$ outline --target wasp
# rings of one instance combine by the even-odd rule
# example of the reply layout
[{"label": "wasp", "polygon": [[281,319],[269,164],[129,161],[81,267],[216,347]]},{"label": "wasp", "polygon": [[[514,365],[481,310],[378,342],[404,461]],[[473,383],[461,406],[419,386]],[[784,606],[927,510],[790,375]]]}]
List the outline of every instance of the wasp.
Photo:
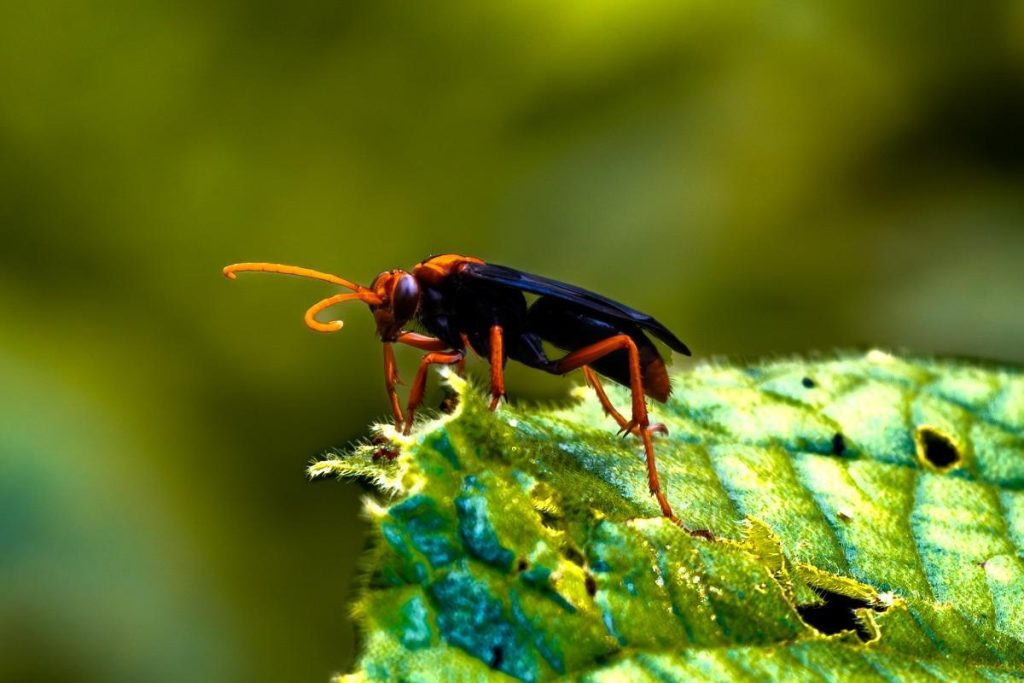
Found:
[{"label": "wasp", "polygon": [[[342,320],[321,321],[317,315],[341,302],[356,300],[369,304],[383,348],[384,382],[397,428],[409,434],[415,413],[423,398],[429,366],[450,365],[461,371],[469,349],[488,360],[490,367],[490,409],[494,411],[505,396],[504,369],[509,359],[558,376],[580,369],[606,411],[619,425],[620,433],[637,435],[644,445],[649,487],[665,516],[682,527],[660,487],[651,432],[666,432],[664,425],[650,425],[645,396],[664,403],[672,390],[664,359],[647,332],[681,354],[690,355],[687,345],[653,317],[586,289],[467,256],[448,254],[430,257],[414,266],[411,272],[399,269],[381,272],[368,288],[331,274],[299,267],[270,263],[240,263],[224,267],[224,274],[233,280],[238,272],[264,272],[294,275],[328,282],[350,290],[320,300],[305,311],[305,325],[318,332],[335,332],[343,328]],[[392,345],[401,344],[425,351],[410,389],[404,415],[396,386],[400,382]],[[631,411],[629,420],[614,407],[602,386],[599,375],[631,389]],[[550,359],[543,347],[544,341],[567,353],[560,358]],[[406,330],[413,323],[423,332]],[[709,533],[695,530],[693,534],[708,537]],[[528,303],[526,293],[537,297]]]}]

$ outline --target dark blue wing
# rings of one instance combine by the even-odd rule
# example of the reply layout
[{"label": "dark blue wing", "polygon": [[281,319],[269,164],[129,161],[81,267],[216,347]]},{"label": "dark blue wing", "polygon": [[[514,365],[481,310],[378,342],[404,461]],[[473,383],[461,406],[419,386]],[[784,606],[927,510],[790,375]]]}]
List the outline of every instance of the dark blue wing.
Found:
[{"label": "dark blue wing", "polygon": [[647,330],[674,350],[685,355],[691,355],[687,346],[662,324],[649,315],[590,291],[568,284],[495,264],[468,262],[461,266],[459,274],[485,281],[508,286],[522,291],[545,296],[549,296],[571,302],[600,316],[629,322]]}]

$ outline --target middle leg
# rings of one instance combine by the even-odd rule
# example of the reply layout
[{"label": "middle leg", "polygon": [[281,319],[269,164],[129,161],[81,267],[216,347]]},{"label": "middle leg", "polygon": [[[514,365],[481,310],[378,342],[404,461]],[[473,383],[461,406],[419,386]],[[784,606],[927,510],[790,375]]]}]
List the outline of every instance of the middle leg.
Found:
[{"label": "middle leg", "polygon": [[460,350],[446,352],[429,352],[423,356],[409,395],[404,428],[403,433],[408,435],[411,430],[415,411],[422,401],[426,382],[426,374],[431,364],[457,364],[464,358],[464,352]]},{"label": "middle leg", "polygon": [[396,429],[401,429],[403,422],[403,415],[400,406],[397,388],[397,384],[401,381],[399,377],[393,350],[391,343],[383,342],[384,360],[385,387],[388,394],[389,400],[394,416]]},{"label": "middle leg", "polygon": [[491,397],[490,410],[494,411],[505,394],[503,371],[505,361],[503,335],[503,328],[499,325],[493,325],[490,330],[490,361]]},{"label": "middle leg", "polygon": [[[414,413],[422,400],[425,387],[427,367],[431,364],[454,364],[458,368],[464,363],[465,355],[461,350],[451,350],[445,342],[438,338],[413,332],[402,332],[395,341],[412,347],[430,352],[424,356],[409,395],[407,413],[403,432],[408,434],[411,429]],[[397,402],[397,397],[392,400]]]}]

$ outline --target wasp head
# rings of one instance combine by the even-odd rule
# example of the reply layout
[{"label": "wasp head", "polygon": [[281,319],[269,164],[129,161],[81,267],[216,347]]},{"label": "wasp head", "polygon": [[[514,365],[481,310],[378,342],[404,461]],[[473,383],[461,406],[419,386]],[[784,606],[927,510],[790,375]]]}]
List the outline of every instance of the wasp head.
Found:
[{"label": "wasp head", "polygon": [[419,305],[420,291],[418,282],[414,276],[404,270],[391,270],[379,274],[370,288],[381,300],[381,304],[370,304],[376,322],[378,334],[382,341],[389,342],[395,340],[402,331],[403,327],[415,314]]}]

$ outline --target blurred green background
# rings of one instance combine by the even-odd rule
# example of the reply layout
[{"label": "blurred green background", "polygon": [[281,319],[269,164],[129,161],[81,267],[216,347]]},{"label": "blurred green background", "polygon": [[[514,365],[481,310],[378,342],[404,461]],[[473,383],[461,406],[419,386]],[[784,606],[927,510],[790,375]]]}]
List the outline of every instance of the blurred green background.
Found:
[{"label": "blurred green background", "polygon": [[[321,680],[352,665],[355,632],[348,610],[364,536],[357,485],[306,482],[303,466],[320,451],[360,437],[387,409],[372,319],[360,305],[338,310],[349,323],[340,335],[314,335],[300,323],[305,307],[333,290],[327,285],[273,276],[220,277],[223,264],[267,259],[327,270],[366,283],[381,269],[410,266],[431,253],[459,252],[578,283],[653,313],[689,343],[697,356],[780,354],[866,344],[1024,361],[1024,2],[549,2],[420,4],[389,2],[36,2],[3,4],[0,35],[0,679],[60,681]],[[576,381],[513,371],[509,392],[520,400],[563,397]],[[407,378],[416,355],[401,354]]]}]

